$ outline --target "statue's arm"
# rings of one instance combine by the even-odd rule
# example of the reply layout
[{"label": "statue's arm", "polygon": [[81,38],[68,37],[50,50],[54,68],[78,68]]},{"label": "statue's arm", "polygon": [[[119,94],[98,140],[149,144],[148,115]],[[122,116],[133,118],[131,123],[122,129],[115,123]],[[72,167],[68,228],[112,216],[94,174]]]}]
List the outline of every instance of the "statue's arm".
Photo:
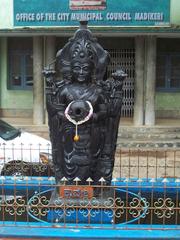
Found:
[{"label": "statue's arm", "polygon": [[97,103],[96,104],[93,115],[93,120],[96,121],[101,120],[105,118],[106,118],[107,114],[107,100],[103,92],[101,90],[100,92]]},{"label": "statue's arm", "polygon": [[108,96],[109,94],[108,109],[109,109],[108,113],[110,117],[115,117],[120,116],[121,109],[122,105],[123,95],[123,82],[127,75],[126,73],[125,73],[121,70],[117,70],[116,72],[112,74],[113,79],[109,80],[107,80],[109,87],[109,91]]},{"label": "statue's arm", "polygon": [[65,104],[65,95],[63,89],[64,91],[63,85],[60,86],[56,85],[57,86],[53,86],[53,90],[51,87],[48,92],[48,87],[46,90],[46,104],[48,113],[52,118],[55,114],[56,115],[60,118],[64,118]]},{"label": "statue's arm", "polygon": [[99,104],[98,107],[98,111],[95,111],[93,114],[93,120],[96,121],[101,120],[106,117],[107,113],[107,110],[105,104]]}]

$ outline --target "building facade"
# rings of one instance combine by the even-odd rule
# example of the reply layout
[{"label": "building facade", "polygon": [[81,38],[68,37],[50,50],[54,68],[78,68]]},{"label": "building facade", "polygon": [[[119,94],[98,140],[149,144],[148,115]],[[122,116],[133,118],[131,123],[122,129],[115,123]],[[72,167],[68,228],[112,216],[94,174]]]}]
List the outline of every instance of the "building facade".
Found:
[{"label": "building facade", "polygon": [[135,126],[155,126],[157,118],[180,118],[180,19],[179,15],[180,9],[180,4],[179,0],[147,0],[145,4],[143,0],[102,0],[86,0],[82,1],[72,0],[1,0],[0,20],[0,117],[16,117],[33,118],[33,124],[38,125],[46,123],[46,116],[44,87],[44,80],[42,75],[42,71],[44,67],[53,62],[57,51],[61,49],[77,28],[79,24],[79,20],[84,18],[89,20],[89,26],[104,48],[110,52],[111,58],[111,62],[107,70],[107,77],[110,77],[112,72],[118,68],[122,68],[128,75],[124,87],[124,100],[122,112],[123,117],[128,118],[132,118]]}]

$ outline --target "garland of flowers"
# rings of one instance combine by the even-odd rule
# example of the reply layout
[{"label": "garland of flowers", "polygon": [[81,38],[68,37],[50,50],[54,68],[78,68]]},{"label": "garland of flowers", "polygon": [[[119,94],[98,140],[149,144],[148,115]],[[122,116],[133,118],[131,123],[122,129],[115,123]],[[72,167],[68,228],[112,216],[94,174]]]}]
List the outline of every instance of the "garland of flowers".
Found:
[{"label": "garland of flowers", "polygon": [[71,106],[75,101],[73,101],[69,103],[65,110],[65,116],[69,121],[75,125],[75,132],[74,141],[79,141],[80,138],[78,134],[78,125],[80,125],[84,123],[90,119],[93,113],[93,109],[92,104],[88,101],[85,102],[89,105],[89,112],[87,116],[83,119],[79,121],[77,121],[71,118],[71,116],[69,114],[69,110]]}]

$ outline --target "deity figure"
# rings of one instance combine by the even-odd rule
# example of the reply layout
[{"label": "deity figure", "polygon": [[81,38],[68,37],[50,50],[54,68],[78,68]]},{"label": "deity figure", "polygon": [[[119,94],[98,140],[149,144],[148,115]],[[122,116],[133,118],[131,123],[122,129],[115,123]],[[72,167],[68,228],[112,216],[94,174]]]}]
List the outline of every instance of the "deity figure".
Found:
[{"label": "deity figure", "polygon": [[[52,150],[53,160],[56,182],[60,183],[65,176],[69,184],[73,184],[73,180],[78,177],[81,181],[81,184],[86,184],[86,180],[90,177],[94,182],[94,184],[98,184],[99,179],[103,177],[104,180],[108,186],[111,182],[114,163],[114,159],[119,121],[122,102],[122,91],[123,81],[126,75],[123,71],[116,71],[113,75],[113,79],[103,80],[110,58],[108,52],[101,47],[93,37],[91,32],[87,27],[87,22],[82,21],[80,28],[76,32],[74,36],[62,49],[57,52],[56,61],[56,71],[49,69],[45,69],[44,74],[46,78],[47,85],[46,90],[46,96],[50,135],[50,139],[52,144]],[[60,71],[63,79],[59,79],[56,75]]]}]

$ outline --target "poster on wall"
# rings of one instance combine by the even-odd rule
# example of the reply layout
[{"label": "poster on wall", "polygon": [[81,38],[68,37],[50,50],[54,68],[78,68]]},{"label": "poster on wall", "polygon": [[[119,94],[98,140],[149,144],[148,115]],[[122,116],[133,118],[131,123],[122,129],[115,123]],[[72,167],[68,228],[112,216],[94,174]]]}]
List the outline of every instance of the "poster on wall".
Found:
[{"label": "poster on wall", "polygon": [[122,27],[151,26],[153,27],[170,26],[170,0],[14,0],[14,26],[17,27],[37,26],[41,27],[58,26],[62,27],[71,26],[78,26],[80,19],[85,19],[89,21],[89,25],[95,26],[114,27],[118,26]]},{"label": "poster on wall", "polygon": [[69,4],[70,10],[102,10],[106,8],[106,0],[69,0]]}]

